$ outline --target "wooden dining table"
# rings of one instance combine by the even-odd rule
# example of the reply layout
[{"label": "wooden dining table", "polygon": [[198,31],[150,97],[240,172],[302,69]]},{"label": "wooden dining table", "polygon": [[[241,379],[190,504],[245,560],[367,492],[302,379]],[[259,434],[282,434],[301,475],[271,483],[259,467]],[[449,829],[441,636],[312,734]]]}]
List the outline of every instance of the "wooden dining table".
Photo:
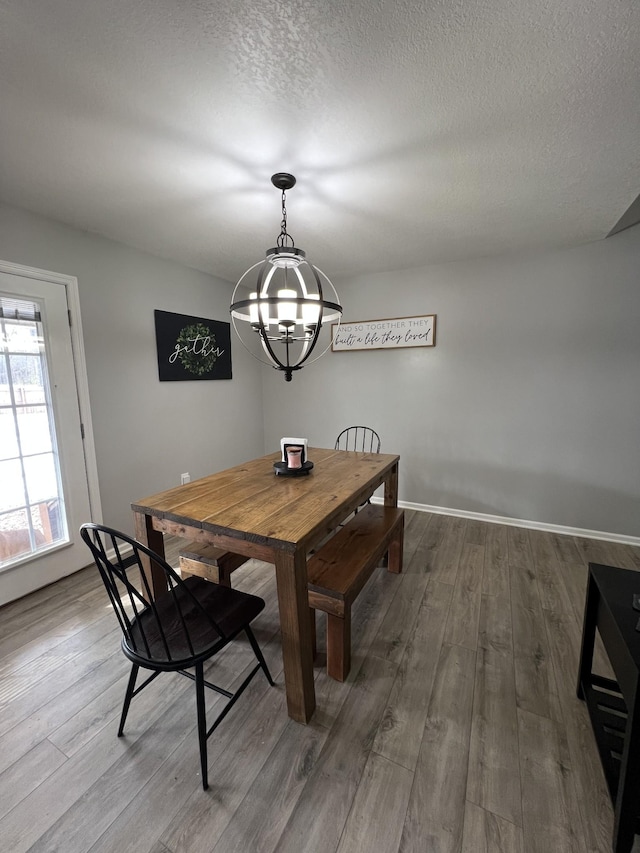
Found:
[{"label": "wooden dining table", "polygon": [[[384,485],[384,504],[397,507],[399,455],[308,448],[308,459],[314,466],[307,476],[276,475],[272,464],[280,458],[280,453],[273,453],[140,500],[132,504],[136,538],[164,557],[163,533],[212,545],[275,565],[280,618],[286,696],[289,716],[299,722],[308,722],[315,708],[311,631],[308,602],[306,561],[309,553],[380,486]],[[167,590],[164,574],[151,564],[146,567],[152,593],[155,597]]]}]

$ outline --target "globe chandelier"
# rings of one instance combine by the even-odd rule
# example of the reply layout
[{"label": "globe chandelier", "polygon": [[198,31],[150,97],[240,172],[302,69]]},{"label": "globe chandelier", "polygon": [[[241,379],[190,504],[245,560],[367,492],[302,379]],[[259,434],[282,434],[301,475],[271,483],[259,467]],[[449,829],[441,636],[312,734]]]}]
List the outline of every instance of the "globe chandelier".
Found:
[{"label": "globe chandelier", "polygon": [[[323,355],[331,344],[330,323],[339,323],[343,310],[336,291],[326,274],[307,260],[305,252],[296,246],[287,228],[286,192],[296,184],[296,178],[288,173],[276,173],[271,178],[272,184],[281,191],[282,220],[276,246],[267,250],[265,259],[251,266],[239,280],[234,290],[230,310],[234,328],[241,342],[250,353],[258,358],[245,340],[243,333],[258,335],[263,357],[258,359],[283,372],[286,381],[291,381],[293,373]],[[321,338],[328,340],[325,347],[311,358]],[[322,336],[323,327],[330,332]],[[243,298],[248,289],[249,297]]]}]

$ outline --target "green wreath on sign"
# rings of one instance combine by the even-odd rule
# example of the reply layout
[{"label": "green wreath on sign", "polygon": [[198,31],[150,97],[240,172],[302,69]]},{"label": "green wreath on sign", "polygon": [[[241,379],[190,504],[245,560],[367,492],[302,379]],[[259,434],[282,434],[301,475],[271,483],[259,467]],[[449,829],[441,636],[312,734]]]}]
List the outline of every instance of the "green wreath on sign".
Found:
[{"label": "green wreath on sign", "polygon": [[215,336],[208,327],[201,324],[195,324],[184,327],[181,331],[176,341],[179,348],[178,352],[180,361],[185,370],[197,376],[201,376],[211,371],[216,363],[218,355]]}]

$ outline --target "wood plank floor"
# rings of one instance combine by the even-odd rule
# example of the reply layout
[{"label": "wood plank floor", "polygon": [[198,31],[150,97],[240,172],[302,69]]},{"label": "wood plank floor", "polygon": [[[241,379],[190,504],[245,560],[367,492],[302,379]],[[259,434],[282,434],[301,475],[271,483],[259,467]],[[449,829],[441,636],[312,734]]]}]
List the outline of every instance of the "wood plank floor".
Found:
[{"label": "wood plank floor", "polygon": [[[588,561],[640,570],[640,548],[408,511],[403,575],[377,571],[359,598],[353,614],[353,666],[344,684],[326,678],[323,653],[316,662],[317,711],[308,727],[294,723],[286,716],[274,571],[268,564],[251,561],[234,573],[234,586],[262,595],[267,606],[256,622],[256,633],[277,684],[272,689],[259,674],[209,742],[210,790],[203,792],[200,786],[193,685],[176,675],[163,675],[133,701],[124,738],[115,737],[129,666],[119,647],[119,633],[95,568],[88,569],[0,609],[0,849],[9,853],[232,853],[359,853],[608,853],[611,849],[612,813],[586,710],[574,695]],[[237,685],[254,660],[247,644],[237,642],[216,659],[214,681]],[[608,662],[599,648],[598,669],[607,675]],[[324,620],[320,617],[318,642],[322,649]]]}]

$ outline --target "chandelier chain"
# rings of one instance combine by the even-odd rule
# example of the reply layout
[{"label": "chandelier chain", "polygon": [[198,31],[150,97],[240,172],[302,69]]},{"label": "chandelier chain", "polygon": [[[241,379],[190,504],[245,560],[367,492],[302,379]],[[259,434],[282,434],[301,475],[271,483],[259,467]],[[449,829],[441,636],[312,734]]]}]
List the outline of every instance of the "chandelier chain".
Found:
[{"label": "chandelier chain", "polygon": [[277,240],[277,246],[281,248],[285,246],[289,239],[291,247],[295,246],[294,240],[287,230],[287,221],[286,198],[286,193],[283,189],[282,194],[282,211],[281,230]]}]

